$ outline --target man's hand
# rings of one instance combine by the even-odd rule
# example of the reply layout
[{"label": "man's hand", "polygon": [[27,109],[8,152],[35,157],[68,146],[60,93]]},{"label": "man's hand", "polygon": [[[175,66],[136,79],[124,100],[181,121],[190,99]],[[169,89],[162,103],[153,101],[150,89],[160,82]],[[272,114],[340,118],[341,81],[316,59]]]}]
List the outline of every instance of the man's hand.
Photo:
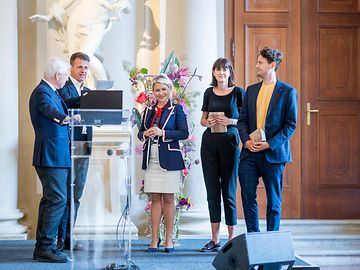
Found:
[{"label": "man's hand", "polygon": [[72,116],[74,122],[76,123],[80,123],[81,121],[81,115],[80,114],[76,114]]},{"label": "man's hand", "polygon": [[65,125],[69,124],[71,119],[70,116],[66,116],[63,120],[61,124],[64,125]]},{"label": "man's hand", "polygon": [[81,121],[81,115],[79,114],[75,114],[77,115],[73,115],[72,118],[70,116],[66,116],[62,122],[61,124],[64,125],[69,124],[72,119],[75,123],[80,123]]},{"label": "man's hand", "polygon": [[245,144],[246,148],[247,148],[252,152],[259,152],[270,148],[270,146],[268,142],[255,142],[251,140],[247,140]]}]

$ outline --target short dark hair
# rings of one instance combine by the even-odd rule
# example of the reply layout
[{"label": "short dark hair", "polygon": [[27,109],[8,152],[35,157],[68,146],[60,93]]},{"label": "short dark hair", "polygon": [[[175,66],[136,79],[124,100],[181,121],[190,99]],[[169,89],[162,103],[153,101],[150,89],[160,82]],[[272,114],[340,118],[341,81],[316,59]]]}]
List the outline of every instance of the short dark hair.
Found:
[{"label": "short dark hair", "polygon": [[87,54],[80,52],[75,52],[77,53],[73,53],[70,58],[70,63],[73,67],[73,64],[77,58],[81,59],[82,60],[86,60],[84,61],[90,62],[90,58]]},{"label": "short dark hair", "polygon": [[214,63],[212,69],[212,83],[209,85],[217,87],[217,81],[213,73],[216,69],[221,69],[219,68],[228,69],[230,72],[230,76],[228,80],[228,87],[231,87],[235,85],[234,82],[234,73],[232,65],[228,59],[224,58],[218,58]]},{"label": "short dark hair", "polygon": [[282,52],[278,49],[273,49],[268,47],[264,47],[260,52],[259,55],[266,59],[269,64],[273,62],[277,63],[276,64],[275,70],[276,72],[278,68],[281,62],[282,62],[283,56]]}]

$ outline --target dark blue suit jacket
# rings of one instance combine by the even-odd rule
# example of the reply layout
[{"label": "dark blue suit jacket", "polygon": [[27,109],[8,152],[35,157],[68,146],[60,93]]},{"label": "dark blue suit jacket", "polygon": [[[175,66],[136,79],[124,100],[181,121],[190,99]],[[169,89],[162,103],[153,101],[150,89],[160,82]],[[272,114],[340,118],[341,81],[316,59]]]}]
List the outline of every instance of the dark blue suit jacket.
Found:
[{"label": "dark blue suit jacket", "polygon": [[[63,87],[64,88],[59,89],[58,91],[60,95],[63,99],[68,107],[69,108],[80,108],[80,97],[77,90],[75,86],[72,82],[70,78],[68,80]],[[90,89],[86,87],[84,87],[84,90],[89,91]]]},{"label": "dark blue suit jacket", "polygon": [[[69,109],[75,109],[80,108],[80,97],[77,90],[75,86],[69,78],[67,82],[65,83],[64,87],[58,90],[59,93]],[[82,134],[83,129],[82,128],[77,126],[74,130],[74,141],[87,141],[91,142],[92,140],[92,127],[87,125],[87,129],[86,134]],[[89,143],[86,147],[86,149],[82,149],[86,153],[82,152],[82,154],[89,155],[91,154],[91,147]],[[84,88],[85,91],[90,91],[90,89],[85,87]]]},{"label": "dark blue suit jacket", "polygon": [[[189,135],[186,116],[180,104],[174,105],[169,101],[163,110],[160,121],[159,126],[160,129],[164,130],[163,136],[159,138],[158,142],[156,143],[159,148],[159,161],[161,169],[172,171],[181,170],[185,168],[183,159],[180,148],[179,141],[186,139]],[[151,127],[151,123],[155,113],[155,106],[145,109],[141,127],[138,134],[138,138],[142,141],[144,141],[142,170],[148,167],[150,156],[150,139],[143,136],[144,132]]]},{"label": "dark blue suit jacket", "polygon": [[66,105],[50,86],[44,80],[43,79],[37,87],[36,87],[31,95],[29,105],[31,119],[35,132],[35,138],[33,158],[33,166],[48,167],[71,167],[70,156],[70,135],[68,125],[61,125],[62,122],[67,115],[67,109]]},{"label": "dark blue suit jacket", "polygon": [[[267,141],[270,145],[270,149],[265,150],[265,156],[270,163],[282,163],[291,162],[292,160],[289,140],[295,131],[297,123],[298,101],[296,89],[289,85],[277,80],[274,91],[269,104],[265,122],[265,132]],[[239,122],[239,129],[240,137],[244,146],[246,141],[250,139],[248,135],[257,129],[256,105],[258,94],[262,84],[261,82],[248,87],[244,98],[244,102],[241,111]],[[246,158],[250,151],[243,147],[240,159]]]}]

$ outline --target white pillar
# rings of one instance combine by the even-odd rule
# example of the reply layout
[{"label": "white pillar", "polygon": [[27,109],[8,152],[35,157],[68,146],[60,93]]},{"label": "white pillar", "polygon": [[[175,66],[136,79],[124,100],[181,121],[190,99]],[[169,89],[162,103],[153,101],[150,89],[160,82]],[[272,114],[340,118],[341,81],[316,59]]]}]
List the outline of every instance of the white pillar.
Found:
[{"label": "white pillar", "polygon": [[[197,67],[197,73],[203,76],[201,82],[196,78],[193,79],[186,91],[199,92],[199,95],[195,98],[194,107],[190,120],[196,125],[193,134],[197,137],[196,144],[196,153],[193,154],[193,159],[200,158],[200,153],[201,139],[204,129],[200,124],[202,100],[204,92],[211,82],[211,71],[213,63],[217,58],[217,17],[216,0],[166,0],[166,32],[165,41],[166,55],[169,55],[171,51],[175,50],[175,55],[183,59],[182,66],[186,66],[193,70]],[[193,165],[185,184],[184,195],[191,197],[193,207],[181,214],[180,229],[180,237],[184,238],[189,237],[209,237],[211,231],[207,203],[206,194],[201,165]]]},{"label": "white pillar", "polygon": [[0,139],[0,187],[0,239],[25,239],[26,235],[26,228],[18,224],[17,220],[23,217],[23,213],[17,209],[18,177],[18,76],[17,23],[17,1],[0,1],[0,31],[1,35],[0,50],[0,57],[1,61],[0,70],[2,84],[0,91],[0,106],[1,110],[0,115],[1,128]]}]

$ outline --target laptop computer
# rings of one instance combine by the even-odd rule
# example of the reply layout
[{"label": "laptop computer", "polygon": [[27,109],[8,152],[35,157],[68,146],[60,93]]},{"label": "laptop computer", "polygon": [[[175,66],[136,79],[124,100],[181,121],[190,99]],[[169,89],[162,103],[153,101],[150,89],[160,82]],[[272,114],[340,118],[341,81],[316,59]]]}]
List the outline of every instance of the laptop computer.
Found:
[{"label": "laptop computer", "polygon": [[122,123],[127,120],[122,118],[122,112],[114,111],[112,110],[121,110],[123,106],[123,90],[92,90],[90,91],[82,91],[80,98],[80,109],[88,110],[90,111],[82,111],[81,114],[82,123],[88,125],[94,125],[98,126],[103,125],[118,125]]},{"label": "laptop computer", "polygon": [[80,108],[83,109],[100,109],[98,110],[107,109],[122,109],[123,101],[123,91],[121,90],[92,90],[90,91],[83,91],[81,92],[80,101]]}]

